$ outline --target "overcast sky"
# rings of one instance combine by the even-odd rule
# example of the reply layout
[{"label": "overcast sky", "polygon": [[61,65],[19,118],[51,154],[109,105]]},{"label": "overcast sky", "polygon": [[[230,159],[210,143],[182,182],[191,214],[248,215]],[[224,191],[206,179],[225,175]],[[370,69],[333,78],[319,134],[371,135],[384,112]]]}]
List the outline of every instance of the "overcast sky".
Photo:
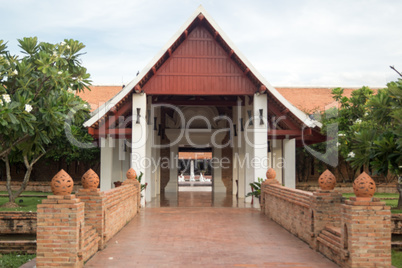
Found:
[{"label": "overcast sky", "polygon": [[2,22],[0,28],[0,38],[7,42],[12,54],[18,54],[17,39],[30,36],[36,36],[42,41],[55,43],[67,38],[77,39],[86,45],[83,63],[91,75],[94,85],[125,85],[133,79],[138,71],[143,69],[153,57],[201,4],[260,73],[274,86],[383,86],[388,82],[397,79],[397,74],[388,67],[393,65],[402,72],[402,0],[338,0],[334,1],[314,0],[255,1],[233,0],[216,1],[152,0],[57,0],[0,0]]}]

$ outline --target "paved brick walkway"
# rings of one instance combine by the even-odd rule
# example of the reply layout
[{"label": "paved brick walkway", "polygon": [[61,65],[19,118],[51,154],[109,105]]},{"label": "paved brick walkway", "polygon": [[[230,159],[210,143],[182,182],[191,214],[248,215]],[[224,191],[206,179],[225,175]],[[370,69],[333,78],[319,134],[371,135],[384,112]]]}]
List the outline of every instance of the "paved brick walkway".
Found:
[{"label": "paved brick walkway", "polygon": [[107,248],[99,252],[87,262],[86,267],[300,267],[337,267],[334,263],[312,250],[303,242],[261,214],[258,210],[249,208],[195,208],[168,207],[152,208],[146,207],[127,226],[108,242]]}]

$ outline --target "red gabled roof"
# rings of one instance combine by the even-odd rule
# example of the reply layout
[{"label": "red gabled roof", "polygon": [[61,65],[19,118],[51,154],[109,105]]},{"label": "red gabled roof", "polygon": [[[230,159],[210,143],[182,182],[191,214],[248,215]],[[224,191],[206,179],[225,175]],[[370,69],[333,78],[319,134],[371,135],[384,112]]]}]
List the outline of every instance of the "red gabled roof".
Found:
[{"label": "red gabled roof", "polygon": [[[241,53],[203,8],[200,6],[196,11],[140,74],[124,88],[95,111],[93,117],[83,124],[95,130],[106,122],[108,126],[113,126],[114,121],[110,122],[110,115],[124,115],[120,110],[125,107],[131,107],[131,94],[143,92],[153,95],[206,95],[214,95],[218,96],[229,95],[235,96],[252,95],[258,92],[267,94],[270,103],[269,107],[279,109],[278,113],[285,111],[294,122],[299,126],[299,130],[305,126],[318,130],[320,126],[319,122],[313,120],[294,106],[273,87],[262,76]],[[127,110],[127,114],[131,111]]]}]

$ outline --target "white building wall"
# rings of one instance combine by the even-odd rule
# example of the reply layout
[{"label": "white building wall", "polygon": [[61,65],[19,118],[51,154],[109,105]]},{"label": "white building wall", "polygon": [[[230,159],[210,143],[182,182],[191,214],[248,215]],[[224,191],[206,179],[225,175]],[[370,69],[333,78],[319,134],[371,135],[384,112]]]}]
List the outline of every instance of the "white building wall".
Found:
[{"label": "white building wall", "polygon": [[237,107],[233,107],[233,115],[232,113],[233,119],[233,125],[236,125],[236,130],[233,131],[232,134],[233,143],[232,154],[232,195],[236,195],[238,190],[237,188],[238,188],[236,181],[238,181],[238,164],[236,160],[236,156],[238,155],[238,141],[237,136],[234,136],[235,132],[238,133],[240,130],[240,121],[238,115],[238,111]]},{"label": "white building wall", "polygon": [[295,139],[286,139],[282,141],[284,142],[283,143],[284,165],[283,171],[284,173],[284,184],[286,187],[295,189],[296,187],[296,155],[295,157],[296,151],[296,144]]},{"label": "white building wall", "polygon": [[[268,150],[267,135],[268,128],[267,113],[268,108],[267,103],[267,94],[255,94],[253,104],[254,116],[258,119],[254,121],[254,135],[253,139],[254,143],[253,149],[254,159],[254,181],[258,181],[258,177],[259,178],[265,179],[268,166],[268,161],[267,154]],[[262,121],[260,118],[260,111],[262,111]]]},{"label": "white building wall", "polygon": [[240,118],[243,118],[243,127],[245,128],[244,124],[245,124],[247,119],[248,119],[245,107],[243,106],[237,106],[237,111],[238,119],[237,123],[238,127],[237,136],[237,149],[238,155],[234,157],[236,162],[237,167],[238,181],[238,198],[243,199],[245,198],[245,190],[246,192],[245,183],[245,174],[246,170],[245,155],[246,152],[245,147],[245,142],[244,138],[245,132],[241,131]]},{"label": "white building wall", "polygon": [[271,153],[269,153],[269,167],[271,167],[275,170],[276,174],[276,180],[278,180],[282,185],[283,181],[283,177],[282,179],[284,161],[282,155],[282,140],[272,139],[274,140],[270,140],[271,149]]},{"label": "white building wall", "polygon": [[[244,139],[243,146],[245,147],[244,176],[244,185],[245,195],[251,191],[250,183],[254,182],[255,180],[254,168],[251,166],[251,162],[254,158],[254,128],[256,123],[253,105],[254,104],[250,104],[250,97],[248,95],[245,99],[246,102],[244,107],[246,116],[245,117],[245,121],[250,123],[245,123],[244,132]],[[247,203],[251,203],[252,197],[246,197],[245,202]],[[251,111],[251,122],[249,118],[248,111]]]},{"label": "white building wall", "polygon": [[[142,93],[143,94],[132,94],[132,102],[133,108],[132,112],[133,118],[132,126],[131,161],[131,167],[136,171],[138,175],[143,171],[145,178],[150,175],[146,173],[145,166],[147,154],[146,147],[147,149],[147,131],[146,112],[147,105],[146,98],[146,94]],[[141,109],[140,110],[140,120],[139,124],[136,123],[137,119],[137,108]],[[142,193],[145,197],[141,201],[143,206],[145,205],[146,193]],[[144,181],[141,182],[144,183]]]},{"label": "white building wall", "polygon": [[[226,188],[223,182],[222,177],[222,168],[220,167],[218,163],[212,163],[213,167],[213,189],[214,193],[224,193],[226,192]],[[214,148],[216,147],[212,148],[213,152],[213,158],[216,159],[220,160],[222,157],[222,149],[220,148]]]},{"label": "white building wall", "polygon": [[105,138],[101,137],[100,140],[101,159],[100,170],[100,187],[101,191],[105,191],[111,189],[112,187],[112,180],[113,158],[113,149],[112,142],[110,137]]},{"label": "white building wall", "polygon": [[152,126],[153,125],[149,124],[151,115],[151,110],[150,112],[151,106],[151,101],[152,101],[150,96],[148,96],[147,99],[147,107],[144,113],[146,128],[146,161],[144,161],[145,167],[144,180],[145,178],[144,182],[148,184],[148,185],[145,191],[145,199],[148,203],[149,202],[151,201],[154,194],[155,186],[154,182],[153,181],[153,177],[152,170],[153,172],[152,163],[152,150],[153,136],[154,134],[152,130]]}]

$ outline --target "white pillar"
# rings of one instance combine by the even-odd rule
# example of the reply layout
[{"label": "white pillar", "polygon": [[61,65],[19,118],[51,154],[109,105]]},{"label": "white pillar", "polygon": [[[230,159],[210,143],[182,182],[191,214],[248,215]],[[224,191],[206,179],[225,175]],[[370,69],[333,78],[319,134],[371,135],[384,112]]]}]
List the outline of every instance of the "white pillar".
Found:
[{"label": "white pillar", "polygon": [[[255,94],[253,104],[254,116],[258,119],[254,121],[254,135],[253,139],[254,141],[253,152],[255,161],[254,162],[254,181],[256,181],[260,178],[265,179],[268,166],[268,156],[267,158],[268,147],[267,143],[268,137],[267,135],[268,131],[268,121],[267,112],[268,108],[267,101],[267,94]],[[260,120],[260,115],[262,116],[262,120]],[[262,110],[262,115],[260,114]]]},{"label": "white pillar", "polygon": [[[152,153],[152,173],[153,177],[152,178],[152,197],[155,198],[160,192],[159,174],[160,162],[159,163],[160,155],[160,151],[159,146],[160,142],[160,138],[157,134],[157,130],[156,130],[154,130],[154,126],[157,129],[158,125],[158,120],[160,120],[160,118],[159,109],[151,109],[151,125],[150,132],[152,132],[153,139],[153,143],[151,147]],[[153,117],[157,117],[157,121],[155,122]]]},{"label": "white pillar", "polygon": [[170,164],[169,162],[170,169],[169,167],[170,172],[169,177],[170,175],[169,181],[165,188],[165,193],[176,193],[177,195],[178,189],[178,173],[177,169],[178,163],[177,164],[178,158],[178,145],[174,145],[170,147]]},{"label": "white pillar", "polygon": [[101,152],[100,176],[100,191],[104,191],[108,190],[112,188],[112,182],[113,160],[113,143],[112,138],[108,137],[106,138],[101,138],[100,142]]},{"label": "white pillar", "polygon": [[149,119],[150,121],[151,113],[150,115],[151,101],[152,101],[150,96],[149,95],[146,99],[147,102],[146,109],[144,112],[144,117],[147,131],[146,136],[147,134],[146,143],[146,159],[148,159],[144,162],[145,166],[145,171],[144,178],[145,176],[145,181],[148,185],[146,189],[145,199],[148,203],[152,200],[153,195],[152,191],[154,187],[154,184],[152,178],[153,178],[152,159],[152,150],[153,136],[154,134],[152,130],[152,125],[147,123]]},{"label": "white pillar", "polygon": [[282,144],[282,140],[276,139],[272,139],[271,142],[271,146],[270,161],[269,166],[273,168],[276,172],[276,180],[282,184],[283,182],[283,178],[282,173],[284,166],[284,161],[282,156],[283,154],[282,150],[283,148]]},{"label": "white pillar", "polygon": [[295,139],[284,139],[283,142],[284,164],[283,173],[284,171],[284,184],[286,187],[295,189],[296,187],[296,159],[295,154],[296,152]]},{"label": "white pillar", "polygon": [[211,162],[213,170],[213,189],[214,193],[226,193],[226,188],[224,185],[222,178],[222,169],[219,164],[220,159],[221,161],[222,155],[222,149],[220,148],[215,148],[214,146],[213,151],[213,160],[215,160],[216,161]]},{"label": "white pillar", "polygon": [[238,126],[237,139],[237,151],[238,155],[234,157],[236,158],[236,160],[238,175],[238,198],[242,198],[241,199],[245,198],[245,191],[246,193],[245,184],[245,171],[247,163],[246,164],[245,155],[246,151],[245,150],[245,138],[244,140],[245,132],[241,130],[241,125],[240,118],[243,118],[243,128],[248,118],[245,106],[238,106],[237,108],[237,112],[239,119],[237,122]]},{"label": "white pillar", "polygon": [[191,160],[190,163],[190,180],[191,182],[195,181],[194,166],[194,160]]},{"label": "white pillar", "polygon": [[[158,146],[157,150],[156,148],[157,154],[156,152],[157,158],[156,165],[157,165],[156,184],[156,193],[158,196],[161,192],[161,162],[159,162],[161,159],[161,150],[159,147],[161,146]],[[156,144],[160,145],[161,143],[161,136],[158,136],[158,127],[161,122],[161,116],[160,109],[158,109],[156,131],[154,131],[156,139],[157,140]]]},{"label": "white pillar", "polygon": [[[133,115],[132,122],[132,148],[131,167],[136,171],[138,175],[142,172],[144,173],[142,179],[142,185],[146,182],[147,175],[145,169],[147,153],[147,124],[145,116],[146,116],[147,103],[146,94],[143,93],[139,94],[132,94],[132,103],[133,107],[132,114]],[[143,193],[144,197],[141,200],[143,207],[145,204],[146,193]],[[137,109],[139,109],[140,119],[137,125]]]},{"label": "white pillar", "polygon": [[[254,117],[258,115],[254,113],[253,105],[248,104],[251,97],[246,97],[245,111],[247,124],[245,124],[244,137],[245,157],[244,166],[245,164],[244,173],[244,195],[251,191],[250,183],[254,182],[255,178],[254,169],[252,165],[251,165],[254,158],[254,127],[258,122]],[[246,203],[251,203],[252,198],[248,196],[245,200]],[[249,121],[249,112],[251,112],[251,121]]]},{"label": "white pillar", "polygon": [[233,107],[232,112],[233,110],[233,124],[236,124],[236,130],[233,131],[231,139],[232,138],[233,139],[232,156],[232,195],[236,195],[238,190],[238,185],[237,187],[236,181],[238,181],[238,164],[236,160],[237,160],[238,152],[238,145],[237,136],[234,136],[235,131],[237,134],[241,127],[240,124],[240,120],[239,120],[237,107]]}]

